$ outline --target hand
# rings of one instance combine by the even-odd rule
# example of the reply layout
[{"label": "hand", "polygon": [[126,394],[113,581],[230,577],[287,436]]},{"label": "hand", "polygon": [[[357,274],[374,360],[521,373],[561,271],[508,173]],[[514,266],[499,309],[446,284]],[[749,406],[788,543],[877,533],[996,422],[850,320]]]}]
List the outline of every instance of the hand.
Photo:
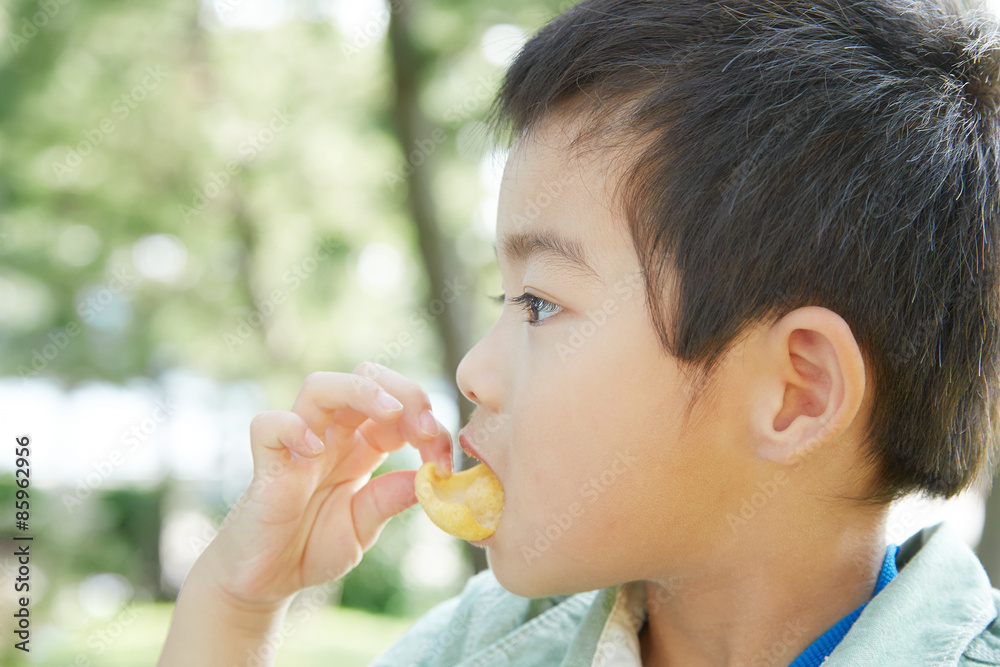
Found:
[{"label": "hand", "polygon": [[[216,537],[198,560],[223,594],[244,606],[276,607],[302,588],[338,579],[358,564],[390,518],[415,503],[414,470],[395,471],[371,478],[371,474],[389,454],[409,442],[419,448],[423,460],[451,470],[451,435],[432,417],[439,434],[428,437],[421,432],[420,414],[431,405],[425,392],[415,383],[387,367],[365,361],[352,372],[316,372],[306,377],[291,411],[270,411],[255,415],[250,427],[254,474],[250,486],[229,512]],[[399,400],[403,407],[394,411],[381,405],[378,399],[386,394]]]}]

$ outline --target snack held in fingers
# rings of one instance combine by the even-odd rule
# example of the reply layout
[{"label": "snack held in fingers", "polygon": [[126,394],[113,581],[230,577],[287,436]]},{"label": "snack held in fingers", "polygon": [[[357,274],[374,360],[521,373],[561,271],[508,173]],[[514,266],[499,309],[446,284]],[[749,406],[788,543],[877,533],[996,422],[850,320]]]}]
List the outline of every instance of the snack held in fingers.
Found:
[{"label": "snack held in fingers", "polygon": [[495,532],[504,506],[504,493],[499,480],[486,465],[480,464],[464,471],[445,476],[438,474],[435,462],[426,462],[419,469],[415,478],[415,490],[418,501],[430,519],[439,527],[450,534],[465,540],[477,540],[487,538]]}]

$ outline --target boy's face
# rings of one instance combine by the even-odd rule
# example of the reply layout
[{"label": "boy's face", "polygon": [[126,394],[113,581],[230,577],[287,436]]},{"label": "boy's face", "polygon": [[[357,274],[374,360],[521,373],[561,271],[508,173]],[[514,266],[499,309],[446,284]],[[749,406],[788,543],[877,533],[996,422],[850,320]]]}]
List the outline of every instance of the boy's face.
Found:
[{"label": "boy's face", "polygon": [[[741,469],[741,454],[734,445],[742,416],[739,406],[720,405],[722,394],[701,397],[688,415],[689,388],[681,366],[661,350],[644,307],[645,295],[638,262],[624,223],[611,205],[609,156],[593,151],[578,159],[567,159],[566,147],[574,129],[571,121],[549,120],[534,136],[518,141],[510,152],[501,184],[496,233],[503,290],[509,300],[526,292],[555,305],[532,303],[527,313],[508,301],[496,323],[462,360],[457,377],[462,392],[478,406],[464,433],[504,485],[506,504],[497,532],[483,543],[496,578],[510,591],[528,597],[588,590],[630,580],[654,578],[704,565],[702,558],[730,534],[724,507],[738,507],[748,480],[730,473]],[[518,235],[556,237],[579,248],[594,273],[589,275],[549,249],[520,260],[508,254],[505,245]]]}]

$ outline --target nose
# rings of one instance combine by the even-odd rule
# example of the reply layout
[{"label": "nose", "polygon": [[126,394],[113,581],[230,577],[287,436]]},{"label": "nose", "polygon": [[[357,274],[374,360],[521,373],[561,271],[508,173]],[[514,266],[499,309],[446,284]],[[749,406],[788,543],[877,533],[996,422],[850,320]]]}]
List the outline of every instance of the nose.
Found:
[{"label": "nose", "polygon": [[499,359],[501,355],[493,340],[496,329],[496,327],[477,342],[463,357],[456,371],[456,382],[463,395],[476,405],[484,405],[499,411],[500,392]]}]

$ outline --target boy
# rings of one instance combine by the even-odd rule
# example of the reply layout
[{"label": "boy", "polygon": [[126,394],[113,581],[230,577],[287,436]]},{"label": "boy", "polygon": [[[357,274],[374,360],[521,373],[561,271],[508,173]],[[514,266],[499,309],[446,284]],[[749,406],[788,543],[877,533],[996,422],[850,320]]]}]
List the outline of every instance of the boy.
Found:
[{"label": "boy", "polygon": [[[991,475],[998,461],[992,424],[998,416],[998,183],[1000,42],[993,21],[935,2],[813,0],[800,2],[602,0],[582,2],[544,27],[521,51],[506,77],[491,119],[516,137],[504,174],[498,211],[497,254],[509,306],[458,368],[458,386],[478,407],[459,442],[497,474],[507,498],[497,533],[483,541],[491,568],[471,579],[462,595],[431,610],[374,664],[389,665],[1000,665],[1000,598],[972,552],[941,523],[898,545],[884,542],[887,505],[913,491],[946,498]],[[413,442],[427,459],[449,468],[450,439],[436,423],[423,390],[390,369],[366,363],[349,373],[316,373],[308,377],[290,412],[262,413],[250,427],[256,479],[192,570],[181,592],[160,665],[229,664],[262,654],[294,591],[341,576],[358,562],[388,518],[414,503],[412,470],[368,478],[387,452]],[[384,392],[400,400],[394,411],[377,400]]]}]

